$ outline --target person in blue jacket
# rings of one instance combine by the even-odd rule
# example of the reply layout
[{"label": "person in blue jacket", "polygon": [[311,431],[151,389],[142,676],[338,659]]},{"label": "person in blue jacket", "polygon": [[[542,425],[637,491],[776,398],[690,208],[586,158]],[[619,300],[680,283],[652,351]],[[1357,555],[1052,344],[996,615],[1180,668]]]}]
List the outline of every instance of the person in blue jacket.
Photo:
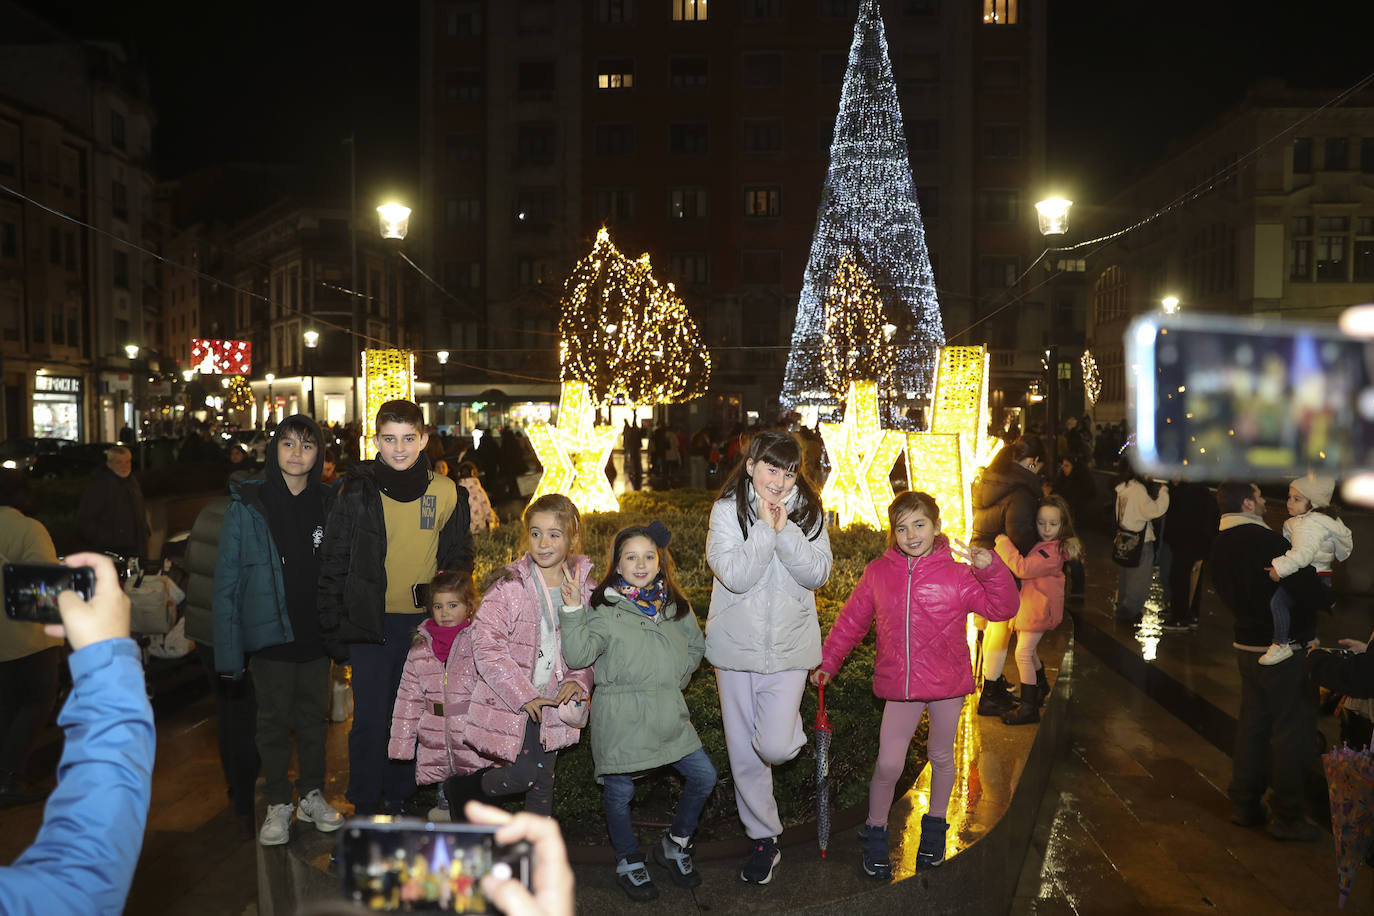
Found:
[{"label": "person in blue jacket", "polygon": [[[215,666],[222,675],[241,677],[246,652],[257,703],[256,741],[265,781],[267,813],[257,836],[261,846],[283,845],[289,841],[292,815],[326,833],[342,827],[343,817],[324,797],[330,668],[316,610],[321,548],[333,491],[322,483],[323,436],[311,417],[299,413],[281,421],[264,451],[263,478],[231,485],[231,500],[224,515],[215,570],[213,607]],[[293,731],[297,750],[299,807],[295,807],[289,772]]]},{"label": "person in blue jacket", "polygon": [[89,603],[70,591],[59,593],[58,602],[63,624],[44,627],[48,635],[67,638],[73,651],[69,658],[73,687],[57,721],[67,735],[59,764],[57,786],[47,800],[42,827],[33,843],[9,866],[0,868],[0,913],[52,916],[122,913],[141,849],[150,801],[156,734],[137,645],[130,639],[129,604],[110,559],[97,554],[75,554],[66,558],[67,566],[93,566],[97,580]]}]

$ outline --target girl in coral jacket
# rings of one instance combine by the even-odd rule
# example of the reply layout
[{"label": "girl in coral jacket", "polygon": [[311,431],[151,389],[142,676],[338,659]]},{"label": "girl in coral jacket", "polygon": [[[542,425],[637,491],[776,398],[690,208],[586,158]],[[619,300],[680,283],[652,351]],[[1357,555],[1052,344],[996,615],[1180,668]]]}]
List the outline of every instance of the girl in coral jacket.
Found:
[{"label": "girl in coral jacket", "polygon": [[1049,496],[1042,500],[1037,510],[1036,525],[1039,541],[1024,557],[1004,534],[996,537],[995,548],[998,555],[1021,581],[1020,606],[1011,627],[1016,633],[1016,659],[1021,686],[1019,706],[1002,714],[1003,722],[1011,725],[1030,724],[1040,721],[1039,710],[1050,689],[1043,665],[1037,656],[1038,643],[1046,631],[1055,629],[1062,621],[1065,591],[1064,565],[1071,560],[1081,561],[1083,554],[1081,543],[1075,535],[1068,504],[1059,496]]},{"label": "girl in coral jacket", "polygon": [[932,770],[929,810],[922,818],[916,868],[942,865],[945,855],[946,814],[955,779],[954,739],[965,696],[975,691],[966,633],[967,616],[974,613],[994,622],[1015,617],[1019,594],[1009,569],[990,551],[953,542],[940,533],[939,507],[928,493],[907,491],[899,495],[889,507],[888,549],[867,567],[824,642],[821,666],[810,675],[815,686],[832,680],[850,651],[863,639],[876,617],[877,633],[873,691],[885,701],[877,761],[870,785],[868,819],[859,833],[865,873],[878,878],[891,877],[887,823],[897,781],[904,766],[908,747],[925,710],[930,714],[928,753]]},{"label": "girl in coral jacket", "polygon": [[472,691],[464,738],[480,755],[505,764],[447,781],[444,789],[452,813],[461,812],[466,799],[526,793],[525,810],[548,816],[552,811],[554,768],[558,750],[576,743],[589,715],[587,702],[592,686],[592,668],[571,668],[562,656],[559,614],[563,603],[562,584],[572,582],[585,605],[591,597],[590,560],[576,553],[580,542],[580,514],[570,499],[562,494],[547,494],[531,502],[523,514],[529,552],[505,568],[487,589],[472,626],[472,645],[478,679]]},{"label": "girl in coral jacket", "polygon": [[[389,752],[390,759],[416,759],[416,783],[422,785],[438,784],[453,776],[472,773],[493,765],[464,743],[467,714],[477,674],[472,652],[470,624],[478,599],[470,573],[448,569],[438,574],[429,585],[431,618],[418,626],[404,667],[392,713]],[[439,792],[437,807],[429,812],[429,820],[450,820],[444,794]]]}]

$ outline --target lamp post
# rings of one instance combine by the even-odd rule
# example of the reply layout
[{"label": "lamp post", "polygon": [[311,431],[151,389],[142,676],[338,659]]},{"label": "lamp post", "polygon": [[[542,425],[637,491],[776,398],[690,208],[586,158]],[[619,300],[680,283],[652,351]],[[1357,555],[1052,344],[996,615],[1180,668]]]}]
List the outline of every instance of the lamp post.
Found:
[{"label": "lamp post", "polygon": [[1180,301],[1178,297],[1170,295],[1165,297],[1161,301],[1161,305],[1164,312],[1171,315],[1177,313],[1180,306]]},{"label": "lamp post", "polygon": [[[1052,464],[1058,462],[1058,455],[1054,454],[1057,442],[1059,403],[1059,381],[1058,376],[1056,306],[1054,295],[1055,266],[1050,263],[1051,277],[1048,287],[1049,299],[1047,314],[1048,324],[1046,332],[1048,346],[1045,351],[1047,436],[1046,447],[1050,454]],[[1070,223],[1070,212],[1074,202],[1057,196],[1036,203],[1039,231],[1046,239],[1067,234]]]},{"label": "lamp post", "polygon": [[272,373],[265,373],[265,379],[268,385],[267,402],[268,402],[267,415],[264,421],[264,428],[271,429],[270,425],[274,419],[275,411],[275,406],[273,392],[273,384],[276,376]]},{"label": "lamp post", "polygon": [[314,361],[314,354],[319,342],[319,332],[313,329],[304,332],[303,336],[305,346],[307,350],[305,357],[308,363],[309,379],[308,410],[312,419],[316,419],[316,407]]},{"label": "lamp post", "polygon": [[438,405],[438,421],[436,426],[442,427],[446,395],[446,367],[450,354],[448,350],[441,350],[436,354],[440,367],[441,387]]}]

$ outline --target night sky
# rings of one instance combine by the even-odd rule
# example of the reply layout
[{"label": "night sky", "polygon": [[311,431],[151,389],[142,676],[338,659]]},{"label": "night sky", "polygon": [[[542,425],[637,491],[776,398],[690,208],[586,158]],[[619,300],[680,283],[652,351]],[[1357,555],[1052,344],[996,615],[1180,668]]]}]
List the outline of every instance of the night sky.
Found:
[{"label": "night sky", "polygon": [[[411,188],[417,180],[418,110],[418,2],[343,4],[249,1],[219,8],[207,23],[200,8],[159,0],[130,4],[73,0],[27,0],[28,6],[82,36],[122,38],[149,69],[158,119],[154,150],[160,178],[174,178],[200,166],[227,161],[296,163],[322,187],[346,188],[347,151],[339,139],[357,129],[361,192]],[[1297,87],[1343,89],[1374,69],[1368,37],[1374,33],[1374,2],[1216,2],[1212,0],[1049,0],[1049,175],[1056,189],[1083,202],[1099,200],[1243,98],[1247,86],[1262,78],[1280,78]]]}]

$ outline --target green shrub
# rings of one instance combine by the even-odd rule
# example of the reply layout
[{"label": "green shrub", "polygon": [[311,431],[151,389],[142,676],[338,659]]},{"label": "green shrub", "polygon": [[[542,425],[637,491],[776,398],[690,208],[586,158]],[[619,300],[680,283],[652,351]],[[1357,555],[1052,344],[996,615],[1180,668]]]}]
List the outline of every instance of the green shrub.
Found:
[{"label": "green shrub", "polygon": [[[605,571],[611,538],[621,527],[661,519],[673,533],[671,548],[684,592],[705,629],[713,578],[705,558],[707,523],[715,494],[702,489],[625,493],[619,514],[591,514],[583,517],[582,551],[592,559],[597,579]],[[850,655],[838,679],[827,688],[827,708],[834,731],[830,775],[832,807],[835,811],[864,800],[878,745],[882,703],[872,695],[874,647],[872,632]],[[704,811],[700,836],[705,839],[740,835],[714,673],[705,662],[684,691],[693,723],[722,779]],[[602,791],[594,779],[589,743],[584,741],[558,755],[554,812],[574,842],[603,842]],[[885,548],[885,533],[857,527],[830,532],[834,563],[828,584],[818,592],[818,614],[823,635],[828,632],[866,565]],[[784,826],[813,819],[816,805],[814,741],[809,741],[796,760],[773,769],[774,789]],[[479,583],[524,553],[523,530],[517,519],[477,541],[477,576]],[[637,782],[636,818],[648,822],[660,818],[665,827],[676,804],[680,780],[668,770]],[[925,728],[923,724],[909,757],[908,776],[925,763]],[[808,689],[800,709],[809,736],[818,705],[815,692]]]}]

